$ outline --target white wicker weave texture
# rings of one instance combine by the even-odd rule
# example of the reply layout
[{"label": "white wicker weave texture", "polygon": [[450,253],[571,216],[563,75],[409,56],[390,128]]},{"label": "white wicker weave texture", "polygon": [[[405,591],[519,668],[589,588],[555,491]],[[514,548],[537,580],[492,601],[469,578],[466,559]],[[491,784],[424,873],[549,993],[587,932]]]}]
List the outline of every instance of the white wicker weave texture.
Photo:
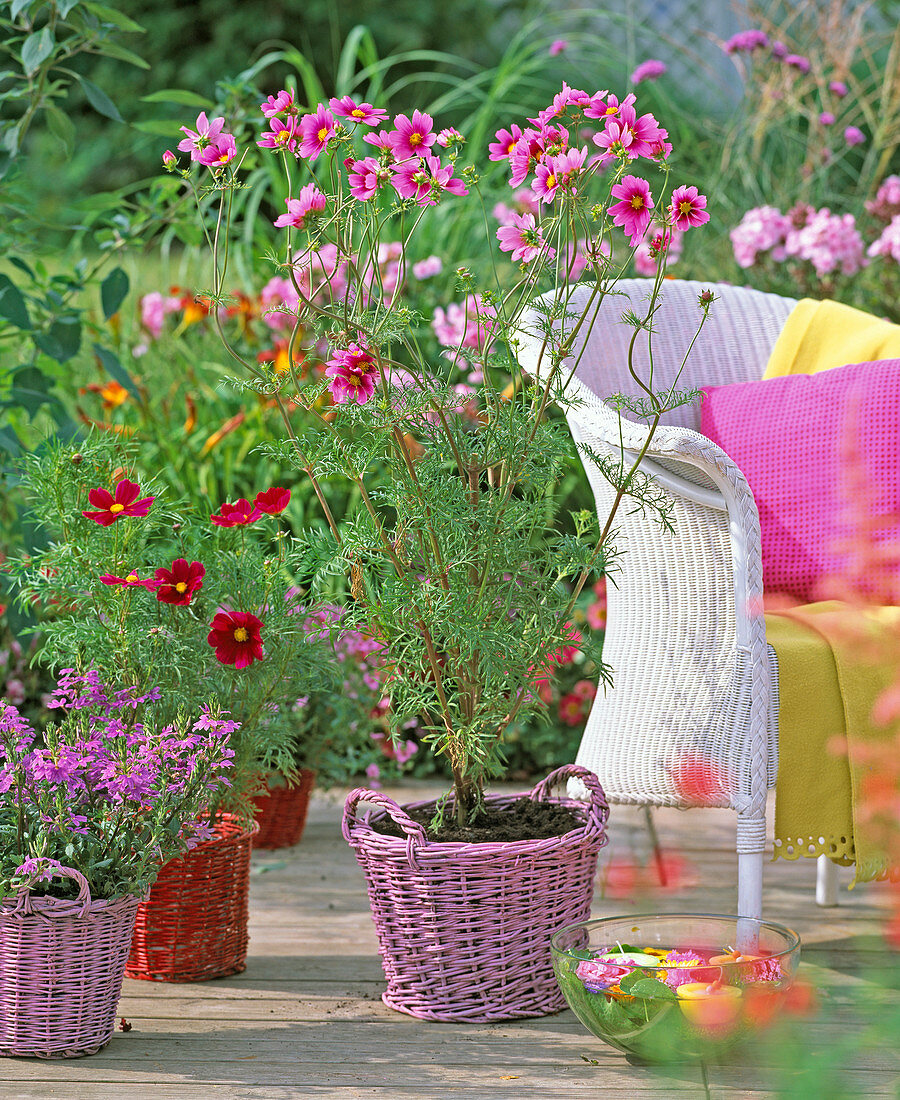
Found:
[{"label": "white wicker weave texture", "polygon": [[[576,761],[597,773],[610,801],[651,805],[690,805],[675,778],[686,759],[725,777],[722,789],[705,804],[730,806],[738,812],[738,852],[761,853],[765,840],[765,798],[777,769],[777,680],[774,656],[767,650],[763,615],[759,518],[745,477],[724,452],[698,433],[699,410],[696,404],[669,413],[649,446],[650,470],[664,486],[674,505],[674,532],[664,531],[654,519],[626,506],[617,514],[615,544],[624,554],[609,591],[609,620],[603,656],[613,669],[614,687],[596,698]],[[680,376],[679,389],[758,380],[794,301],[746,289],[682,281],[666,281],[653,335],[653,387],[658,391],[673,383],[700,322],[699,292],[713,288],[718,298]],[[586,338],[573,385],[582,404],[566,414],[574,437],[600,452],[618,454],[620,435],[629,451],[638,451],[648,437],[645,425],[622,420],[603,400],[613,394],[640,392],[628,371],[628,345],[634,330],[620,320],[627,309],[640,314],[651,288],[648,280],[626,280],[602,303]],[[601,518],[607,515],[614,491],[588,459],[584,461]],[[540,340],[531,335],[520,350],[522,365],[536,371]],[[640,334],[635,360],[640,377],[649,377],[647,337]],[[572,310],[583,308],[591,288],[583,285],[573,292]],[[540,322],[532,314],[525,330],[534,335]]]}]

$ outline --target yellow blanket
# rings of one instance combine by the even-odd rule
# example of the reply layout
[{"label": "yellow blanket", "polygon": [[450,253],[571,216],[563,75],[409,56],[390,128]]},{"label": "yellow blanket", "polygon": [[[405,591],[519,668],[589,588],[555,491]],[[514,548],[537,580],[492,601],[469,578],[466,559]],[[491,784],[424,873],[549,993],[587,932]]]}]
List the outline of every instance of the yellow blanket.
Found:
[{"label": "yellow blanket", "polygon": [[900,326],[837,302],[802,299],[792,310],[773,349],[763,377],[768,378],[791,374],[809,374],[846,365],[883,359],[900,359]]},{"label": "yellow blanket", "polygon": [[[872,817],[866,795],[878,770],[878,753],[890,753],[891,734],[872,722],[872,709],[878,696],[900,675],[899,631],[885,621],[895,609],[874,609],[864,613],[847,605],[829,602],[766,615],[767,635],[778,656],[780,702],[779,725],[779,769],[776,790],[776,857],[826,854],[838,863],[856,863],[856,882],[897,875],[900,868],[891,869],[888,848],[895,840]],[[900,326],[836,302],[802,299],[791,312],[772,352],[763,378],[794,374],[809,374],[854,363],[900,358]]]},{"label": "yellow blanket", "polygon": [[835,600],[766,614],[767,639],[776,650],[779,668],[779,764],[776,788],[775,858],[827,855],[840,864],[856,863],[855,882],[900,877],[900,867],[891,865],[891,828],[885,832],[882,821],[871,815],[871,782],[879,767],[879,759],[888,760],[896,745],[893,729],[880,727],[872,719],[873,702],[897,679],[898,626],[896,609],[859,610]]}]

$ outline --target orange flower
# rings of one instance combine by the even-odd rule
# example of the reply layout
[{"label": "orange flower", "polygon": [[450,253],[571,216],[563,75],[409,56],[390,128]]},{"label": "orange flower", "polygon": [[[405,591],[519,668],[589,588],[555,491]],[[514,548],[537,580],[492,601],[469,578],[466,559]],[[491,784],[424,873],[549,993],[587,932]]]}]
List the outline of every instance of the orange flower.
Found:
[{"label": "orange flower", "polygon": [[204,444],[201,450],[201,454],[205,454],[212,450],[222,439],[240,426],[243,422],[246,414],[242,411],[228,420],[216,431],[210,435]]}]

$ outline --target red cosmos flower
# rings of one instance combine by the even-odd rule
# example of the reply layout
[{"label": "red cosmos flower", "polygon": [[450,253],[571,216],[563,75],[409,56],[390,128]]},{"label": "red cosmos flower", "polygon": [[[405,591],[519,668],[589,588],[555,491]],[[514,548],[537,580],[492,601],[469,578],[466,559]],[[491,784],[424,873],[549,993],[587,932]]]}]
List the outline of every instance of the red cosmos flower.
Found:
[{"label": "red cosmos flower", "polygon": [[91,489],[88,495],[89,501],[100,511],[83,511],[83,516],[92,520],[103,526],[109,526],[124,516],[141,517],[146,516],[155,497],[150,496],[139,500],[140,486],[126,479],[117,482],[114,495],[102,487]]},{"label": "red cosmos flower", "polygon": [[279,514],[286,508],[291,498],[290,490],[280,487],[274,487],[255,495],[254,506],[259,512],[271,515]]},{"label": "red cosmos flower", "polygon": [[213,619],[208,637],[209,644],[215,648],[217,659],[224,664],[233,664],[236,669],[242,669],[252,664],[254,660],[263,660],[263,653],[260,629],[263,623],[252,613],[219,611]]},{"label": "red cosmos flower", "polygon": [[190,603],[192,594],[202,588],[205,567],[201,563],[194,561],[189,564],[183,557],[173,560],[170,570],[163,567],[156,568],[156,578],[153,584],[156,589],[158,601],[177,606],[186,606]]},{"label": "red cosmos flower", "polygon": [[101,583],[110,586],[114,585],[133,586],[139,586],[147,588],[153,588],[156,582],[152,579],[139,579],[136,573],[130,572],[126,577],[122,578],[109,574],[102,575],[99,579]]},{"label": "red cosmos flower", "polygon": [[212,514],[210,518],[213,524],[223,527],[232,527],[251,524],[260,518],[261,513],[256,505],[251,505],[247,498],[241,498],[234,504],[222,503],[219,513]]}]

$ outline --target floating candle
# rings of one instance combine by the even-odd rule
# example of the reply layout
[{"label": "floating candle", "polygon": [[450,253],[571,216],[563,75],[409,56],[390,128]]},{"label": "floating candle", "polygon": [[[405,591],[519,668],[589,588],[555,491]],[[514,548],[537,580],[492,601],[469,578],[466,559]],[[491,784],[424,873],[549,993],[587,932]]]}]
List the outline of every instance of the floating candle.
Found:
[{"label": "floating candle", "polygon": [[728,1031],[740,1016],[742,1001],[742,990],[734,986],[696,982],[690,982],[681,985],[675,990],[682,1012],[687,1020],[705,1032],[719,1033]]},{"label": "floating candle", "polygon": [[659,957],[636,951],[624,951],[605,954],[599,957],[605,962],[642,967],[650,967],[659,968],[665,965]]}]

